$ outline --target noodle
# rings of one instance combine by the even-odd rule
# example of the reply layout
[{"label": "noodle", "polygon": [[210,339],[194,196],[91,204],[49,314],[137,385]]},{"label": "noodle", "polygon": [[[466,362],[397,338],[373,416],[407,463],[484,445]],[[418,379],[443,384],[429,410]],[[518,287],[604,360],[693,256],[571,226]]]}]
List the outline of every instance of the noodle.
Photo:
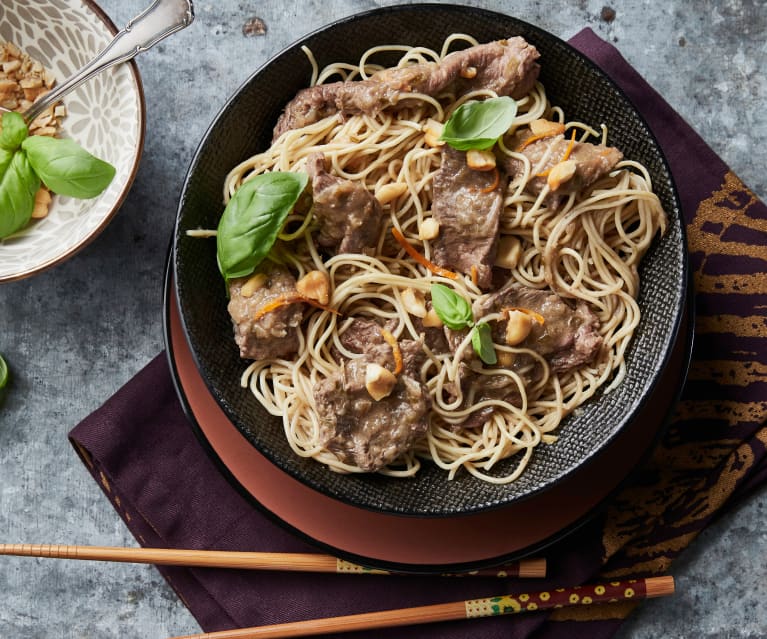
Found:
[{"label": "noodle", "polygon": [[[525,354],[544,372],[529,389],[521,371],[470,364],[475,375],[502,376],[519,391],[516,403],[494,399],[474,400],[472,388],[466,397],[457,380],[463,352],[472,347],[468,335],[453,353],[434,353],[424,343],[425,361],[418,374],[431,399],[430,425],[426,437],[411,451],[379,472],[398,477],[415,475],[423,458],[431,460],[452,478],[462,470],[488,482],[507,483],[519,477],[540,443],[553,443],[559,423],[606,384],[615,387],[626,375],[625,353],[641,314],[636,300],[639,287],[638,264],[656,235],[665,231],[665,216],[644,166],[626,159],[584,193],[571,194],[554,209],[547,202],[548,186],[535,197],[524,190],[526,183],[542,172],[548,158],[544,156],[536,165],[499,141],[499,151],[522,162],[525,169],[507,185],[500,222],[501,236],[513,235],[521,242],[518,263],[508,271],[510,278],[528,287],[549,288],[562,297],[586,302],[599,319],[603,346],[594,362],[564,373],[553,372],[545,359],[532,350],[496,343],[499,359]],[[440,166],[440,148],[427,145],[423,131],[428,119],[444,122],[461,103],[495,94],[483,91],[443,100],[420,94],[407,94],[414,106],[373,116],[329,117],[299,129],[287,130],[267,150],[246,160],[230,172],[223,188],[227,202],[241,184],[261,172],[303,170],[308,156],[318,150],[325,155],[335,175],[364,184],[373,194],[392,184],[404,185],[402,193],[382,207],[388,222],[378,240],[378,255],[341,254],[325,259],[315,248],[311,216],[290,216],[284,233],[269,259],[287,264],[299,277],[314,269],[328,274],[331,284],[329,305],[340,314],[310,308],[299,331],[299,350],[294,359],[270,359],[252,362],[242,374],[242,385],[249,388],[270,413],[281,418],[290,447],[297,455],[313,458],[339,472],[363,472],[322,447],[313,389],[316,383],[339,370],[338,354],[351,359],[361,356],[345,348],[340,338],[354,317],[377,318],[398,339],[420,340],[418,331],[404,304],[402,293],[408,287],[426,294],[434,282],[449,285],[472,304],[485,295],[467,274],[453,281],[431,272],[400,251],[397,257],[385,257],[382,249],[390,240],[393,226],[429,261],[433,255],[429,240],[419,240],[419,229],[430,215],[432,178]],[[438,53],[424,48],[377,47],[362,55],[362,67],[339,63],[320,70],[308,49],[314,80],[366,78],[378,68],[368,60],[381,51],[404,51],[400,64],[441,59],[455,41],[476,44],[473,38],[455,33]],[[540,83],[518,103],[517,128],[543,117],[560,122],[579,141],[606,142],[606,126],[597,130],[582,122],[566,122],[562,110],[549,104],[544,87]],[[479,428],[450,428],[486,408],[490,415]],[[501,474],[497,470],[500,461],[511,458]]]}]

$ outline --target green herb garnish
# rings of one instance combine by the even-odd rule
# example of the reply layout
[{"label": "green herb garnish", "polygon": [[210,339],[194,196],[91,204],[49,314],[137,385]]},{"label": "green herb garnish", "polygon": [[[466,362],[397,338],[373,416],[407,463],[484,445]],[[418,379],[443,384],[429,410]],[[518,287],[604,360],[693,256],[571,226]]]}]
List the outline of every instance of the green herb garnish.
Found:
[{"label": "green herb garnish", "polygon": [[95,197],[105,190],[114,177],[116,170],[112,165],[93,156],[72,140],[51,138],[46,136],[29,136],[28,128],[21,115],[14,112],[3,113],[0,134],[0,238],[6,237],[24,227],[30,220],[34,207],[35,195],[42,183],[54,193],[84,199]]},{"label": "green herb garnish", "polygon": [[104,191],[111,182],[116,172],[115,167],[110,164],[91,155],[71,139],[61,139],[42,136],[33,136],[25,139],[21,146],[26,152],[32,167],[45,185],[55,193],[81,199],[87,199],[95,197]]},{"label": "green herb garnish", "polygon": [[452,330],[458,330],[471,327],[471,340],[473,348],[476,353],[485,364],[492,365],[496,364],[497,360],[490,327],[487,322],[474,322],[473,314],[469,302],[452,289],[444,285],[436,283],[431,286],[431,299],[433,307],[441,321]]},{"label": "green herb garnish", "polygon": [[514,99],[505,96],[478,101],[471,101],[460,106],[450,117],[445,124],[440,138],[456,150],[490,149],[511,127],[517,112],[517,104]]},{"label": "green herb garnish", "polygon": [[40,185],[40,180],[34,172],[25,153],[19,150],[14,152],[10,162],[0,179],[0,237],[6,237],[26,225],[30,221],[34,205],[35,195]]},{"label": "green herb garnish", "polygon": [[9,370],[7,364],[1,354],[0,356],[0,390],[4,388],[7,384],[9,380]]},{"label": "green herb garnish", "polygon": [[228,203],[220,220],[217,232],[217,258],[220,271],[226,280],[250,275],[267,255],[276,241],[288,215],[305,188],[308,180],[307,173],[272,172],[258,175],[242,184]]}]

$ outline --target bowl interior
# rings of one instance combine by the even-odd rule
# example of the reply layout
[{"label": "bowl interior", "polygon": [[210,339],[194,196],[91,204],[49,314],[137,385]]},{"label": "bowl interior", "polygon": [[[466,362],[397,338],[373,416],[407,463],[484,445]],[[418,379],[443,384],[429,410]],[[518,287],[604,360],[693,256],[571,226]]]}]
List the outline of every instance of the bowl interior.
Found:
[{"label": "bowl interior", "polygon": [[[63,120],[60,136],[74,139],[89,152],[111,163],[117,170],[115,178],[107,189],[97,198],[83,200],[55,195],[48,217],[30,223],[26,228],[0,241],[0,281],[24,277],[59,262],[84,246],[103,229],[119,207],[134,179],[143,146],[144,126],[144,98],[136,65],[132,63],[115,66],[94,77],[64,98],[67,114]],[[59,83],[65,80],[100,52],[117,31],[109,19],[93,2],[77,0],[4,0],[0,5],[0,42],[11,41],[53,74]]]},{"label": "bowl interior", "polygon": [[[284,470],[323,493],[355,505],[376,510],[418,516],[454,515],[502,506],[535,494],[563,479],[604,447],[632,419],[667,361],[677,335],[686,287],[686,263],[683,233],[675,189],[662,154],[651,133],[628,100],[602,72],[563,41],[531,25],[497,13],[468,8],[437,5],[411,5],[376,10],[347,19],[312,34],[282,52],[253,75],[226,104],[206,134],[190,167],[179,207],[172,260],[181,317],[193,355],[208,386],[229,417],[255,447]],[[364,51],[375,44],[394,43],[438,47],[453,32],[469,33],[482,42],[521,34],[541,51],[541,78],[553,103],[561,106],[568,118],[609,127],[609,142],[622,149],[626,157],[640,161],[649,169],[655,188],[671,221],[666,235],[654,244],[641,266],[642,286],[639,302],[643,315],[627,356],[628,369],[625,381],[608,395],[599,394],[561,424],[557,445],[537,447],[532,463],[515,483],[503,486],[489,484],[461,472],[452,482],[435,466],[427,463],[414,480],[393,479],[375,475],[337,475],[318,463],[295,456],[287,445],[280,420],[268,415],[249,391],[240,388],[239,379],[246,364],[239,358],[226,308],[225,290],[216,266],[215,241],[186,237],[187,229],[215,228],[223,209],[222,186],[225,175],[235,164],[268,146],[273,126],[284,104],[309,82],[311,68],[300,45],[309,46],[321,65],[337,60],[355,62]]]}]

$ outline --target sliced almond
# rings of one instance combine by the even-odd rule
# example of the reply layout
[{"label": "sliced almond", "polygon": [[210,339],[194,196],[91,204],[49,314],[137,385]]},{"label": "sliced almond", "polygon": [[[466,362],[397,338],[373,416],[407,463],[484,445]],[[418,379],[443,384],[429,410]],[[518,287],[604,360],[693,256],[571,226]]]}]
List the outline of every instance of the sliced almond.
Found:
[{"label": "sliced almond", "polygon": [[268,279],[266,273],[256,273],[247,280],[241,287],[241,295],[246,298],[250,297],[265,284]]},{"label": "sliced almond", "polygon": [[426,316],[423,318],[422,323],[424,327],[435,328],[439,328],[443,327],[443,323],[434,309],[433,308],[428,310]]},{"label": "sliced almond", "polygon": [[402,182],[397,182],[384,185],[374,195],[381,205],[385,205],[407,192],[408,188],[406,183]]},{"label": "sliced almond", "polygon": [[312,270],[305,274],[296,284],[296,289],[298,293],[307,298],[319,302],[320,304],[327,305],[329,301],[329,278],[327,274],[318,270]]},{"label": "sliced almond", "polygon": [[423,220],[423,221],[419,227],[419,240],[432,240],[438,237],[440,229],[439,223],[434,218],[430,217]]},{"label": "sliced almond", "polygon": [[474,170],[483,171],[488,171],[493,170],[496,166],[496,159],[494,154],[489,150],[483,150],[471,149],[466,152],[466,161],[468,166]]},{"label": "sliced almond", "polygon": [[392,372],[376,363],[367,363],[365,375],[365,385],[368,392],[375,401],[379,401],[391,394],[392,391],[397,382],[397,378]]},{"label": "sliced almond", "polygon": [[555,191],[564,183],[571,179],[575,174],[577,167],[577,163],[573,160],[566,160],[555,165],[550,171],[547,177],[547,182],[551,190]]},{"label": "sliced almond", "polygon": [[505,334],[505,340],[508,345],[513,346],[517,345],[524,341],[528,336],[532,328],[533,319],[526,313],[516,310],[511,310],[509,313]]},{"label": "sliced almond", "polygon": [[402,291],[401,298],[402,298],[403,306],[408,313],[420,318],[424,318],[427,314],[425,299],[423,293],[412,288],[408,287]]},{"label": "sliced almond", "polygon": [[545,119],[537,119],[530,122],[529,127],[533,135],[540,136],[564,134],[565,129],[565,125],[561,123],[547,120]]},{"label": "sliced almond", "polygon": [[521,254],[521,242],[516,236],[510,235],[501,235],[498,244],[496,256],[494,264],[502,268],[513,269],[518,265]]},{"label": "sliced almond", "polygon": [[427,145],[434,148],[444,145],[444,141],[439,139],[442,134],[444,127],[442,123],[430,118],[423,126],[424,136],[424,140]]}]

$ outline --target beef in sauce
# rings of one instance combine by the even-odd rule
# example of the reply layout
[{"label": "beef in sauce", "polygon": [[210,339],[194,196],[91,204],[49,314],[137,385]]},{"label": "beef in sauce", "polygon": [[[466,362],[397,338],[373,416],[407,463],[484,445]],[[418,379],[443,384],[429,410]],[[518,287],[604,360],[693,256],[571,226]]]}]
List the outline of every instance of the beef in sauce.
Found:
[{"label": "beef in sauce", "polygon": [[[506,141],[507,148],[521,153],[529,160],[531,167],[537,173],[526,183],[525,190],[536,196],[548,185],[550,190],[550,201],[555,207],[567,195],[585,190],[613,169],[623,158],[623,154],[616,148],[600,144],[594,144],[567,139],[563,133],[535,139],[528,129],[508,137]],[[501,162],[512,180],[524,171],[523,160],[499,154]],[[538,164],[545,158],[543,165]]]},{"label": "beef in sauce", "polygon": [[303,127],[337,113],[345,116],[361,114],[375,115],[384,109],[409,104],[403,94],[422,93],[434,96],[449,92],[461,95],[470,91],[484,89],[519,99],[531,90],[539,74],[538,51],[520,36],[472,47],[451,53],[438,63],[432,62],[411,65],[406,67],[384,69],[363,80],[318,85],[301,90],[286,107],[274,130],[274,140],[286,131]]},{"label": "beef in sauce", "polygon": [[360,253],[374,250],[379,236],[382,217],[382,208],[377,199],[362,184],[332,175],[326,170],[324,154],[315,153],[307,158],[306,169],[311,179],[315,218],[319,221],[320,227],[316,243],[335,254],[342,253]]},{"label": "beef in sauce", "polygon": [[433,180],[432,216],[439,223],[439,235],[432,242],[435,263],[450,270],[457,270],[468,275],[476,268],[477,285],[485,290],[492,284],[492,268],[495,260],[499,234],[499,223],[506,184],[505,174],[499,175],[493,171],[481,171],[470,168],[467,164],[465,152],[445,146],[442,151],[441,165]]},{"label": "beef in sauce", "polygon": [[396,366],[392,348],[383,338],[382,327],[372,320],[357,318],[351,323],[340,337],[342,344],[351,351],[361,353],[361,357],[341,358],[341,368],[316,384],[313,394],[320,421],[321,440],[325,448],[334,453],[341,461],[358,466],[367,471],[378,470],[394,462],[427,433],[430,402],[428,390],[416,377],[420,362],[424,358],[420,343],[410,340],[401,340],[398,345],[403,361],[402,370],[385,396],[377,398],[371,394],[371,370],[391,371]]},{"label": "beef in sauce", "polygon": [[262,309],[267,305],[284,297],[297,295],[295,277],[284,267],[266,261],[253,276],[234,279],[229,282],[229,299],[228,310],[233,323],[235,340],[239,348],[241,357],[248,359],[267,359],[292,356],[297,352],[299,344],[298,332],[303,316],[303,303],[287,304],[263,314]]}]

